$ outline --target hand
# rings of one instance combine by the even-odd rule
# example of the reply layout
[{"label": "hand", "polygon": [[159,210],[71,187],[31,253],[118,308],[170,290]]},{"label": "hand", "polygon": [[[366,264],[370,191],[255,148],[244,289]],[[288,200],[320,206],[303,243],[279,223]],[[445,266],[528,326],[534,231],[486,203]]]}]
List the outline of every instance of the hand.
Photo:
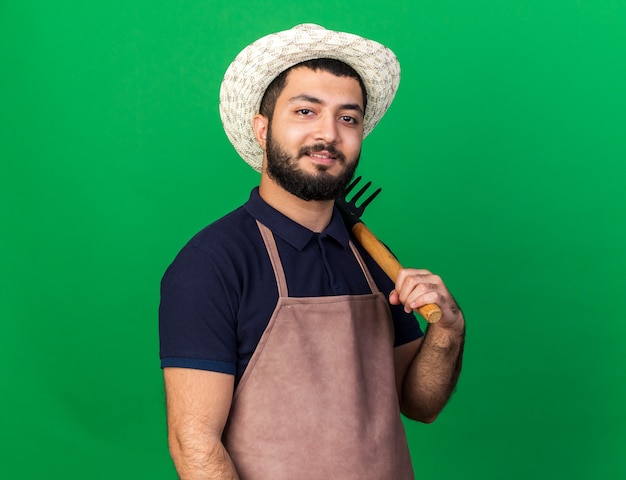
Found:
[{"label": "hand", "polygon": [[396,280],[395,289],[390,293],[389,300],[392,305],[404,305],[404,310],[408,313],[428,304],[436,304],[442,309],[442,317],[437,325],[446,328],[462,327],[464,322],[462,312],[440,277],[426,270],[405,268],[400,271]]}]

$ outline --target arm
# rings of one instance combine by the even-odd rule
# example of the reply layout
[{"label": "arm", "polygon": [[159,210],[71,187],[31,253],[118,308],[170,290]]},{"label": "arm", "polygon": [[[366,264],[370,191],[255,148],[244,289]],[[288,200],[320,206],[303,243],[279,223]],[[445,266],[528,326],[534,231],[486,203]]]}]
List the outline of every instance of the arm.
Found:
[{"label": "arm", "polygon": [[425,270],[403,269],[398,276],[395,290],[390,293],[390,302],[395,305],[402,304],[407,312],[417,309],[423,305],[436,303],[441,307],[443,315],[439,322],[428,325],[425,336],[415,341],[397,348],[395,353],[396,375],[401,411],[410,418],[428,423],[435,420],[448,401],[456,385],[461,369],[465,331],[464,317],[458,306],[440,278]]},{"label": "arm", "polygon": [[235,480],[239,478],[227,452],[220,440],[231,406],[234,383],[234,376],[215,372],[182,368],[164,368],[164,375],[167,405],[168,437],[170,452],[179,476],[183,480],[204,479]]}]

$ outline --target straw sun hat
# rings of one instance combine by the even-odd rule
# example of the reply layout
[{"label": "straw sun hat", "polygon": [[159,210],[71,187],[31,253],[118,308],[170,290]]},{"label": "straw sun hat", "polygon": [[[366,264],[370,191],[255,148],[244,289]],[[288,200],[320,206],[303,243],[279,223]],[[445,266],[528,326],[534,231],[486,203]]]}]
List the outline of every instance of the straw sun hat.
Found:
[{"label": "straw sun hat", "polygon": [[262,98],[268,86],[282,72],[292,66],[305,61],[318,58],[330,58],[339,60],[351,66],[361,76],[367,92],[367,105],[364,121],[364,137],[370,133],[389,107],[396,93],[400,78],[400,66],[393,52],[379,43],[353,34],[328,30],[315,24],[302,24],[287,30],[262,37],[242,50],[228,67],[221,85],[220,94],[220,114],[226,134],[239,155],[255,170],[261,171],[263,151],[256,141],[252,126],[252,118],[259,110]]}]

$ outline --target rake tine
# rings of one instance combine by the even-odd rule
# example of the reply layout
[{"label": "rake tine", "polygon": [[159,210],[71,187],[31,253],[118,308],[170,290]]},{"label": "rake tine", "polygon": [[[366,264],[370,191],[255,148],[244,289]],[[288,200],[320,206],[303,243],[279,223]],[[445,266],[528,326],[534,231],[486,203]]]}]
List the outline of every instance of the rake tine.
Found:
[{"label": "rake tine", "polygon": [[358,176],[354,178],[346,188],[344,191],[344,198],[347,197],[347,196],[354,187],[358,184],[362,177],[360,176]]},{"label": "rake tine", "polygon": [[382,190],[382,188],[378,188],[376,191],[362,202],[359,208],[360,210],[364,210],[376,197]]},{"label": "rake tine", "polygon": [[356,205],[356,201],[360,199],[360,198],[370,186],[372,182],[368,181],[352,198],[351,202],[355,205]]}]

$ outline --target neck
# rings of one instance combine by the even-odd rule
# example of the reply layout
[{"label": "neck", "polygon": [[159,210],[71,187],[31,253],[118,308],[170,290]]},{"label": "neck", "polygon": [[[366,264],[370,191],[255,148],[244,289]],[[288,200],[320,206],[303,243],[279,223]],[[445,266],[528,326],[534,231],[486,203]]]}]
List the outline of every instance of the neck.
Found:
[{"label": "neck", "polygon": [[334,201],[330,200],[326,201],[306,201],[296,196],[285,190],[265,175],[262,175],[259,187],[259,193],[262,199],[271,206],[292,220],[314,232],[320,232],[324,230],[330,222],[332,216]]}]

